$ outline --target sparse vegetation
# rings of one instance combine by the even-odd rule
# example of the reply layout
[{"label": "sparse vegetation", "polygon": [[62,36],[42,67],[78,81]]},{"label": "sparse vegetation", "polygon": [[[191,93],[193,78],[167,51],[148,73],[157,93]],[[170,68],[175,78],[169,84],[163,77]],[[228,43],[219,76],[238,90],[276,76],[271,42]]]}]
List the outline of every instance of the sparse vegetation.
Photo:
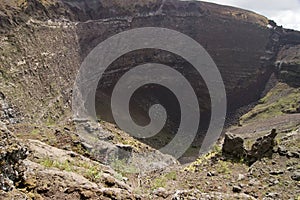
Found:
[{"label": "sparse vegetation", "polygon": [[242,124],[246,122],[252,122],[269,118],[282,115],[289,112],[294,112],[297,108],[298,110],[300,95],[300,89],[298,88],[292,88],[286,84],[284,83],[278,83],[268,94],[259,101],[257,106],[248,113],[241,117],[240,122]]},{"label": "sparse vegetation", "polygon": [[63,162],[52,159],[48,157],[39,161],[40,164],[48,168],[55,168],[66,171],[71,172],[75,172],[80,174],[91,181],[96,182],[100,180],[102,176],[102,170],[98,167],[89,163],[84,162],[80,161],[78,162],[74,162],[67,160],[63,161]]},{"label": "sparse vegetation", "polygon": [[133,164],[129,162],[124,159],[125,160],[117,159],[113,159],[113,161],[111,163],[112,168],[123,176],[125,176],[129,174],[134,174],[139,173],[139,172],[136,166]]},{"label": "sparse vegetation", "polygon": [[162,188],[166,187],[167,183],[169,184],[172,181],[176,181],[177,179],[177,173],[176,171],[173,171],[169,172],[158,177],[157,177],[151,181],[151,190],[152,190],[162,187],[164,187]]},{"label": "sparse vegetation", "polygon": [[162,187],[162,188],[166,187],[167,182],[167,178],[164,176],[160,177],[158,177],[153,180],[151,184],[151,190],[152,190]]},{"label": "sparse vegetation", "polygon": [[218,156],[216,155],[220,155],[221,151],[221,147],[216,144],[211,151],[206,154],[201,156],[194,162],[188,166],[184,168],[184,172],[185,171],[195,172],[199,166],[212,158]]},{"label": "sparse vegetation", "polygon": [[83,176],[90,180],[94,182],[96,182],[100,179],[101,179],[103,173],[102,170],[101,171],[98,167],[94,166],[91,166],[91,165],[85,168],[86,170],[87,171],[83,173]]},{"label": "sparse vegetation", "polygon": [[44,159],[39,163],[42,165],[48,168],[57,168],[61,170],[68,171],[72,171],[73,169],[73,168],[69,162],[69,161],[60,162],[55,160],[52,160],[52,159],[48,157]]},{"label": "sparse vegetation", "polygon": [[168,173],[164,176],[169,180],[175,180],[173,181],[177,180],[177,175],[176,171],[172,171]]},{"label": "sparse vegetation", "polygon": [[34,129],[31,131],[31,135],[38,135],[40,132],[40,130],[38,129]]},{"label": "sparse vegetation", "polygon": [[232,172],[229,166],[229,163],[225,161],[219,160],[216,164],[216,168],[217,172],[221,174],[226,174],[224,175],[228,174],[232,174],[230,173]]}]

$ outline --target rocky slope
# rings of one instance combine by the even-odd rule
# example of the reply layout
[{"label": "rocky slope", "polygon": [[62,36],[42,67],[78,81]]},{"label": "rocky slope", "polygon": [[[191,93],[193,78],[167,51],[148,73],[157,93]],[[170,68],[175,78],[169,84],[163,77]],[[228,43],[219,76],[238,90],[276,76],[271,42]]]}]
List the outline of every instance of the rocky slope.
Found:
[{"label": "rocky slope", "polygon": [[[9,199],[186,199],[194,198],[207,199],[299,199],[299,140],[300,110],[299,106],[300,62],[300,33],[292,30],[286,30],[264,17],[254,13],[236,8],[201,2],[150,0],[131,1],[87,0],[42,0],[1,0],[0,5],[0,110],[1,131],[0,152],[0,198]],[[164,155],[152,148],[163,146],[165,141],[159,138],[141,143],[106,121],[113,122],[110,107],[110,97],[113,87],[120,76],[136,65],[153,61],[151,55],[155,54],[155,61],[171,66],[186,75],[197,93],[203,114],[210,116],[210,102],[206,86],[201,78],[184,59],[171,53],[157,50],[141,50],[129,53],[116,60],[110,67],[98,87],[98,113],[104,121],[96,125],[83,121],[85,131],[99,134],[100,140],[91,145],[77,134],[72,118],[71,97],[74,81],[81,63],[84,58],[98,43],[119,32],[145,26],[163,27],[179,31],[193,38],[207,50],[216,63],[223,77],[228,97],[228,121],[237,125],[227,129],[233,138],[241,138],[233,141],[234,146],[240,144],[242,156],[233,157],[232,149],[223,154],[219,146],[193,163],[181,166],[170,156]],[[143,104],[153,103],[153,98],[166,105],[170,118],[165,130],[171,133],[176,127],[179,113],[177,102],[170,102],[168,93],[160,88],[153,88],[155,92],[145,89],[134,100],[133,115],[144,123],[148,119],[142,117],[148,109]],[[256,151],[250,151],[252,143],[269,133],[273,129],[277,129],[277,136],[268,140],[271,145],[268,151],[268,157],[264,156],[265,151],[260,144],[252,146]],[[199,144],[194,144],[189,153],[195,156]],[[153,171],[147,174],[141,172],[141,168],[150,166]],[[149,151],[151,156],[145,158],[136,156]],[[128,163],[122,159],[129,157],[137,162]],[[106,159],[112,155],[118,159],[113,161]],[[145,100],[144,96],[152,96]]]}]

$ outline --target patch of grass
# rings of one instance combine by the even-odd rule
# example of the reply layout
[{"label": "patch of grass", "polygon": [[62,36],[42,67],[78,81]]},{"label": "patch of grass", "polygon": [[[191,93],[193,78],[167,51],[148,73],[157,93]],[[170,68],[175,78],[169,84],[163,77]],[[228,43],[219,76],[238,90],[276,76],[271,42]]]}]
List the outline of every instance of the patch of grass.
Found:
[{"label": "patch of grass", "polygon": [[101,179],[103,173],[101,169],[97,166],[86,162],[72,162],[68,160],[66,160],[62,162],[55,160],[52,159],[48,157],[43,159],[38,163],[48,168],[56,168],[64,171],[73,172],[80,174],[86,178],[91,181],[96,182],[100,179]]},{"label": "patch of grass", "polygon": [[221,145],[216,144],[213,146],[213,150],[212,151],[218,154],[221,154],[222,150],[222,149]]},{"label": "patch of grass", "polygon": [[244,141],[244,147],[247,149],[251,149],[252,146],[255,142],[255,140],[251,139],[247,139],[245,140]]},{"label": "patch of grass", "polygon": [[281,138],[277,137],[275,139],[276,145],[280,145],[282,141],[281,142]]},{"label": "patch of grass", "polygon": [[33,129],[30,134],[33,135],[39,135],[40,131],[39,129]]},{"label": "patch of grass", "polygon": [[2,66],[0,66],[0,77],[2,77],[4,81],[5,80],[10,80],[10,78],[7,73],[3,70],[2,69],[1,70]]},{"label": "patch of grass", "polygon": [[125,160],[117,159],[113,159],[112,163],[111,161],[111,166],[115,171],[119,173],[123,176],[125,176],[129,174],[135,174],[139,172],[139,170],[131,163],[129,163]]},{"label": "patch of grass", "polygon": [[205,162],[206,162],[210,159],[218,155],[221,151],[221,147],[214,146],[213,150],[206,154],[201,156],[194,162],[188,166],[184,168],[184,171],[195,172],[199,166]]},{"label": "patch of grass", "polygon": [[286,84],[282,83],[279,83],[270,91],[269,92],[266,96],[259,100],[258,105],[254,107],[251,111],[244,115],[240,118],[240,122],[241,124],[247,121],[252,121],[271,118],[272,117],[282,115],[288,112],[294,111],[295,110],[296,111],[299,99],[300,99],[300,89],[298,88],[292,88]]},{"label": "patch of grass", "polygon": [[177,175],[176,171],[172,171],[170,172],[169,172],[165,174],[155,178],[152,182],[151,180],[151,190],[152,190],[162,187],[162,188],[166,187],[167,183],[170,181],[176,181],[177,179]]},{"label": "patch of grass", "polygon": [[175,180],[173,181],[177,180],[177,173],[174,171],[168,173],[164,176],[169,180]]},{"label": "patch of grass", "polygon": [[46,120],[46,126],[50,126],[50,127],[55,125],[56,123],[54,119],[52,119],[49,115]]},{"label": "patch of grass", "polygon": [[123,181],[123,177],[124,179],[123,175],[117,172],[114,174],[114,176],[115,178],[120,181]]},{"label": "patch of grass", "polygon": [[72,171],[72,167],[69,162],[69,161],[60,162],[55,160],[53,160],[49,158],[46,158],[40,162],[40,164],[48,168],[57,168],[61,170],[68,171]]},{"label": "patch of grass", "polygon": [[145,192],[142,187],[136,187],[133,189],[133,193],[138,195],[142,195],[146,193]]},{"label": "patch of grass", "polygon": [[100,179],[101,178],[103,173],[102,170],[99,170],[98,167],[94,166],[89,166],[85,169],[87,169],[85,173],[84,172],[83,176],[90,180],[94,182]]},{"label": "patch of grass", "polygon": [[[88,150],[84,149],[82,145],[80,144],[78,144],[72,147],[72,151],[73,151],[79,154],[84,156],[89,155],[90,155],[90,152]],[[74,141],[76,141],[76,139],[71,140]]]},{"label": "patch of grass", "polygon": [[222,160],[218,161],[217,166],[216,164],[216,169],[218,173],[223,174],[231,174],[231,172],[230,168],[228,164],[228,162],[224,161],[220,161]]},{"label": "patch of grass", "polygon": [[167,182],[167,178],[164,176],[160,176],[162,177],[158,177],[153,180],[151,186],[151,190],[154,190],[161,187],[163,188],[166,187]]}]

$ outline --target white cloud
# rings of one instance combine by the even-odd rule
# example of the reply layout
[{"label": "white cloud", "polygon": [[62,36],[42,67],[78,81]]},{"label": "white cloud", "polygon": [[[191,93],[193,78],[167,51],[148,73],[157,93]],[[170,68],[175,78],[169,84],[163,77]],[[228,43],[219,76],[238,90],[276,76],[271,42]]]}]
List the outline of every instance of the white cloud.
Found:
[{"label": "white cloud", "polygon": [[249,10],[251,10],[255,12],[263,15],[274,21],[279,25],[281,25],[285,28],[288,28],[300,30],[300,0],[204,0],[204,1],[227,5],[238,7]]}]

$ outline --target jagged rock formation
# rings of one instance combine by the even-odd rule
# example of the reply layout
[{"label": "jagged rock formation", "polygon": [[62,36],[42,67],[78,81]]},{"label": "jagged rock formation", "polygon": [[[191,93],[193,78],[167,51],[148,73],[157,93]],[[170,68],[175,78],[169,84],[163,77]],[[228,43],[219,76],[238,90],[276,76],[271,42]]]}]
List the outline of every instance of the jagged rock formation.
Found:
[{"label": "jagged rock formation", "polygon": [[275,139],[277,135],[276,131],[277,130],[273,129],[270,134],[254,139],[252,138],[248,142],[248,143],[252,144],[247,147],[243,144],[247,142],[247,140],[242,138],[244,136],[240,135],[235,135],[231,133],[226,133],[222,150],[223,155],[230,157],[234,159],[243,159],[251,165],[252,164],[258,160],[264,157],[268,157],[272,156],[273,150],[276,144]]},{"label": "jagged rock formation", "polygon": [[246,156],[246,151],[244,147],[244,141],[241,137],[234,135],[230,133],[226,133],[225,135],[224,142],[222,149],[223,154],[238,158],[242,158]]}]

